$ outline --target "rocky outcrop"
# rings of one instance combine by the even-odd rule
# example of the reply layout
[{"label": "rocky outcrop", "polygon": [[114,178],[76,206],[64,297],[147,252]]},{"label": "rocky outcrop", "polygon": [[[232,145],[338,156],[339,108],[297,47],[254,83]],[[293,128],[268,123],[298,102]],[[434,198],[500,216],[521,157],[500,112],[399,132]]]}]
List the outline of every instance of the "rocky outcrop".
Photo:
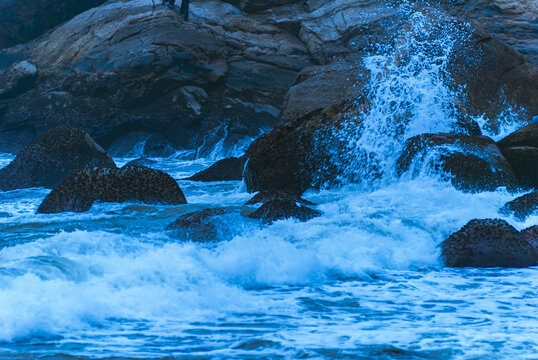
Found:
[{"label": "rocky outcrop", "polygon": [[30,44],[0,51],[0,70],[15,59],[29,59],[40,70],[40,76],[35,88],[7,102],[0,103],[0,151],[14,152],[30,137],[62,124],[70,124],[84,129],[107,149],[118,149],[117,155],[126,152],[125,144],[131,144],[133,137],[144,144],[144,154],[158,155],[159,150],[190,149],[200,148],[199,155],[207,154],[224,137],[226,145],[234,144],[239,140],[259,135],[261,129],[268,129],[276,124],[285,95],[300,70],[311,64],[311,58],[299,39],[262,17],[248,16],[232,5],[216,0],[207,0],[191,3],[192,19],[186,23],[179,13],[159,4],[153,9],[150,1],[133,0],[112,2],[81,14]]},{"label": "rocky outcrop", "polygon": [[186,179],[186,180],[206,182],[217,181],[225,181],[242,180],[242,175],[246,160],[246,157],[232,157],[224,159],[218,161],[205,170],[201,171]]},{"label": "rocky outcrop", "polygon": [[537,225],[530,227],[521,231],[521,234],[524,240],[528,242],[533,248],[535,251],[537,255],[538,253],[538,225]]},{"label": "rocky outcrop", "polygon": [[238,226],[241,216],[238,214],[223,208],[211,208],[185,214],[181,216],[166,228],[173,236],[185,241],[204,242],[230,240],[237,231]]},{"label": "rocky outcrop", "polygon": [[276,200],[271,200],[265,203],[258,209],[248,215],[250,218],[262,220],[265,223],[271,223],[278,220],[288,219],[292,218],[303,222],[321,216],[321,212],[310,208],[306,206],[298,205],[294,200],[290,200],[274,199]]},{"label": "rocky outcrop", "polygon": [[15,159],[7,166],[0,170],[0,189],[6,191],[20,188],[39,187],[53,188],[75,171],[86,168],[101,167],[117,167],[112,159],[89,135],[82,130],[66,126],[62,126],[40,136],[21,150]]},{"label": "rocky outcrop", "polygon": [[486,137],[474,137],[452,134],[423,134],[406,140],[405,148],[397,162],[397,173],[401,175],[410,170],[413,176],[418,175],[424,168],[439,172],[459,190],[474,192],[485,191],[492,191],[499,187],[507,187],[514,190],[517,186],[517,179],[510,165],[505,159],[493,140]]},{"label": "rocky outcrop", "polygon": [[2,0],[0,3],[0,25],[0,49],[10,47],[17,44],[26,42],[37,37],[56,26],[70,19],[74,16],[96,6],[103,4],[106,0],[81,0],[77,1],[61,0],[52,2],[48,0]]},{"label": "rocky outcrop", "polygon": [[501,212],[508,214],[513,214],[517,218],[523,220],[534,212],[538,210],[538,191],[537,191],[521,196],[505,204],[501,210]]},{"label": "rocky outcrop", "polygon": [[533,247],[527,242],[519,232],[503,220],[497,220],[488,219],[484,220],[472,220],[460,230],[453,234],[442,243],[442,255],[445,265],[451,267],[509,267],[514,268],[527,267],[536,265],[538,259]]},{"label": "rocky outcrop", "polygon": [[31,63],[27,61],[23,61],[15,64],[0,74],[0,100],[15,97],[29,90],[34,87],[38,76],[37,68]]},{"label": "rocky outcrop", "polygon": [[304,199],[296,195],[286,192],[276,192],[262,191],[257,194],[244,204],[247,205],[253,205],[261,203],[264,204],[270,201],[276,200],[287,201],[292,201],[300,204],[305,205],[311,206],[316,204],[310,201]]},{"label": "rocky outcrop", "polygon": [[89,210],[95,201],[110,202],[122,202],[133,201],[154,204],[166,204],[175,205],[186,204],[186,200],[176,181],[165,173],[160,171],[138,166],[126,166],[120,169],[114,168],[105,168],[85,169],[74,173],[53,189],[47,196],[39,207],[37,212],[46,214],[64,212],[84,212]]},{"label": "rocky outcrop", "polygon": [[538,163],[538,124],[533,123],[518,130],[504,138],[497,143],[503,154],[514,170],[522,187],[529,188],[538,188]]}]

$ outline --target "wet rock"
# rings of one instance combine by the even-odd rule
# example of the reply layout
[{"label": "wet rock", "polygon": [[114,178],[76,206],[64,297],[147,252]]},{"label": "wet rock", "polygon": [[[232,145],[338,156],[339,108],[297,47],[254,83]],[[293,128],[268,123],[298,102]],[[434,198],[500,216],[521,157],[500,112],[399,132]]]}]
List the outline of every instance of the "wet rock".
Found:
[{"label": "wet rock", "polygon": [[519,232],[503,220],[484,219],[486,220],[472,220],[460,230],[452,235],[442,243],[442,255],[446,266],[453,267],[507,267],[516,268],[527,267],[536,265],[537,258],[533,248],[523,237]]},{"label": "wet rock", "polygon": [[513,214],[517,218],[522,220],[529,216],[534,212],[538,210],[538,191],[537,191],[521,196],[505,204],[501,210],[502,213]]},{"label": "wet rock", "polygon": [[245,203],[245,205],[252,205],[260,203],[264,204],[270,201],[274,200],[293,201],[300,204],[305,205],[316,205],[315,203],[311,202],[300,197],[294,194],[286,192],[281,192],[283,191],[278,192],[262,191],[255,195],[255,196]]},{"label": "wet rock", "polygon": [[224,208],[211,208],[185,214],[181,216],[165,229],[171,231],[174,236],[189,241],[200,242],[221,241],[231,239],[239,226],[241,219],[240,215]]},{"label": "wet rock", "polygon": [[110,202],[122,202],[133,201],[151,204],[166,204],[175,205],[186,204],[186,199],[176,181],[170,176],[163,172],[139,166],[126,166],[120,169],[114,168],[106,168],[84,169],[73,174],[53,189],[38,208],[38,213],[81,212],[88,211],[95,201]]},{"label": "wet rock", "polygon": [[232,157],[224,159],[218,161],[205,170],[201,171],[186,179],[186,180],[207,182],[216,181],[225,181],[242,180],[242,175],[246,160],[246,157]]},{"label": "wet rock", "polygon": [[0,74],[0,100],[15,97],[29,90],[35,86],[38,74],[37,68],[31,63],[27,61],[23,61],[15,64]]},{"label": "wet rock", "polygon": [[249,214],[249,217],[255,219],[260,219],[266,223],[271,223],[278,220],[293,218],[302,221],[307,221],[317,217],[321,216],[321,212],[310,208],[306,206],[298,205],[294,200],[288,200],[276,199],[264,203],[259,209]]},{"label": "wet rock", "polygon": [[35,38],[63,22],[84,11],[93,7],[101,5],[106,0],[83,0],[77,1],[61,0],[52,2],[48,0],[2,0],[0,3],[0,36],[0,49],[9,47]]},{"label": "wet rock", "polygon": [[33,187],[42,187],[53,188],[69,175],[80,169],[98,167],[109,167],[114,168],[116,165],[112,159],[88,134],[81,130],[67,126],[62,126],[40,136],[25,147],[9,165],[0,170],[0,189],[4,190]]},{"label": "wet rock", "polygon": [[537,255],[538,253],[538,225],[536,225],[523,230],[520,232],[525,241],[527,241],[532,246],[536,253]]},{"label": "wet rock", "polygon": [[517,179],[511,167],[497,147],[494,141],[486,137],[472,137],[454,134],[424,134],[408,139],[402,153],[397,162],[397,172],[400,176],[405,172],[410,170],[413,176],[417,176],[426,167],[431,170],[441,172],[457,189],[470,192],[491,191],[503,186],[513,189],[517,187]]},{"label": "wet rock", "polygon": [[538,124],[531,124],[518,130],[499,141],[498,145],[501,151],[514,170],[518,178],[520,185],[525,188],[538,188],[538,163]]}]

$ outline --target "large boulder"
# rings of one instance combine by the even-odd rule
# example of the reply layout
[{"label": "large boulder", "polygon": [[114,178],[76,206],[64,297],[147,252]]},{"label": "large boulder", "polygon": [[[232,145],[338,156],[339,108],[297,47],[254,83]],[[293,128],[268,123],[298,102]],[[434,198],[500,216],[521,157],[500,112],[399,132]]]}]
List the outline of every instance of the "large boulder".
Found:
[{"label": "large boulder", "polygon": [[154,9],[150,1],[131,0],[111,2],[78,15],[30,44],[0,51],[0,71],[19,59],[28,59],[40,70],[40,76],[34,88],[6,102],[0,101],[0,151],[16,152],[29,137],[42,133],[61,124],[69,124],[86,129],[106,150],[114,149],[116,155],[124,155],[129,152],[128,146],[140,145],[143,155],[159,156],[180,149],[198,149],[199,156],[207,155],[217,145],[229,146],[239,141],[259,135],[261,129],[269,129],[277,123],[284,97],[301,69],[311,64],[310,56],[299,39],[262,17],[248,16],[230,4],[215,0],[207,0],[191,3],[192,21],[185,22],[180,14],[160,4]]},{"label": "large boulder", "polygon": [[287,200],[275,199],[265,203],[255,211],[249,214],[250,218],[262,220],[265,223],[271,223],[275,221],[293,218],[303,222],[321,216],[321,212],[302,205],[298,205],[294,200]]},{"label": "large boulder", "polygon": [[85,131],[67,126],[62,126],[43,134],[22,149],[14,160],[7,166],[0,170],[0,189],[6,191],[20,188],[39,187],[53,188],[75,171],[86,168],[101,167],[116,168],[115,162]]},{"label": "large boulder", "polygon": [[471,192],[492,191],[499,187],[506,187],[512,189],[517,188],[517,179],[511,167],[492,139],[485,137],[472,137],[463,135],[442,133],[440,134],[425,134],[416,136],[407,140],[404,149],[397,162],[397,174],[402,175],[405,171],[410,171],[414,177],[426,168],[430,171],[438,171],[458,189]]},{"label": "large boulder", "polygon": [[497,143],[503,154],[514,170],[518,178],[520,185],[527,188],[538,188],[538,163],[538,123],[534,123],[524,127],[505,137]]},{"label": "large boulder", "polygon": [[483,220],[472,220],[460,230],[453,234],[442,243],[442,255],[445,265],[451,267],[504,267],[517,268],[533,266],[537,264],[537,256],[531,244],[525,240],[519,232],[503,220],[495,219],[487,219]]},{"label": "large boulder", "polygon": [[170,176],[163,172],[139,166],[125,166],[121,169],[113,168],[106,168],[84,169],[73,174],[53,189],[47,196],[39,207],[37,212],[46,214],[64,212],[84,212],[89,210],[95,201],[110,202],[123,202],[132,201],[153,204],[163,204],[178,205],[187,203],[182,191],[175,180]]},{"label": "large boulder", "polygon": [[206,182],[217,181],[225,181],[242,180],[242,175],[246,160],[245,157],[233,157],[227,158],[218,161],[205,170],[201,171],[186,179],[186,180]]},{"label": "large boulder", "polygon": [[191,212],[181,216],[165,229],[170,231],[172,235],[185,241],[202,242],[206,242],[230,240],[239,228],[238,223],[242,220],[239,214],[223,208],[210,208],[197,211]]},{"label": "large boulder", "polygon": [[0,100],[14,97],[27,91],[34,87],[37,79],[38,73],[37,68],[31,63],[27,61],[22,61],[15,64],[0,74]]},{"label": "large boulder", "polygon": [[513,214],[516,218],[520,219],[524,219],[533,213],[538,210],[538,191],[534,191],[534,192],[521,196],[505,204],[501,210],[503,212],[509,214]]},{"label": "large boulder", "polygon": [[0,49],[9,47],[17,44],[26,42],[37,37],[56,26],[68,20],[78,14],[96,6],[103,4],[107,0],[82,0],[76,1],[64,0],[60,0],[52,2],[48,0],[2,0],[0,3],[0,28]]}]

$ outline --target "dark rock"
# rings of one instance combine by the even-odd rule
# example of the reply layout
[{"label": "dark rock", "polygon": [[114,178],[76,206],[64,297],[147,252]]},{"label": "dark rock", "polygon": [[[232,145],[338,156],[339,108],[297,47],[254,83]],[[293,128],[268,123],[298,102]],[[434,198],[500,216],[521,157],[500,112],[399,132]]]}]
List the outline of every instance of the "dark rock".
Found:
[{"label": "dark rock", "polygon": [[185,214],[181,216],[165,229],[172,231],[173,235],[184,240],[198,242],[219,241],[228,240],[233,237],[234,230],[238,227],[240,219],[240,215],[223,208],[211,208]]},{"label": "dark rock", "polygon": [[513,213],[515,217],[522,220],[530,215],[538,209],[538,191],[537,191],[521,196],[505,204],[501,210],[501,212],[509,214]]},{"label": "dark rock", "polygon": [[294,194],[286,192],[276,192],[262,191],[257,194],[247,202],[246,201],[245,205],[252,205],[260,203],[264,204],[270,201],[274,200],[291,201],[304,205],[308,205],[312,206],[316,204],[300,197]]},{"label": "dark rock", "polygon": [[472,137],[454,134],[424,134],[410,138],[406,142],[405,148],[397,162],[397,172],[399,176],[410,169],[415,177],[424,167],[424,162],[432,170],[441,172],[459,190],[474,192],[485,191],[492,191],[499,187],[505,186],[511,189],[517,188],[517,182],[514,172],[497,147],[494,141],[486,137]]},{"label": "dark rock", "polygon": [[126,164],[123,166],[141,166],[151,168],[157,164],[158,162],[155,160],[148,159],[143,157],[142,157],[130,161]]},{"label": "dark rock", "polygon": [[120,202],[135,201],[152,204],[168,204],[173,205],[186,204],[186,200],[176,181],[170,176],[163,172],[139,166],[126,166],[120,169],[114,168],[106,168],[84,169],[73,174],[53,189],[38,208],[38,213],[81,212],[88,211],[95,201],[110,202]]},{"label": "dark rock", "polygon": [[260,219],[266,223],[271,223],[278,220],[293,218],[302,221],[307,221],[317,217],[321,216],[321,212],[310,208],[306,206],[297,205],[296,201],[290,200],[275,199],[265,203],[257,210],[249,214],[249,217],[255,219]]},{"label": "dark rock", "polygon": [[537,255],[538,253],[538,225],[537,225],[530,227],[521,231],[520,233],[526,242],[527,241],[532,246],[536,253]]},{"label": "dark rock", "polygon": [[216,181],[223,181],[242,180],[242,176],[244,167],[247,158],[243,157],[240,158],[234,157],[223,159],[218,161],[205,170],[201,171],[186,179],[186,180],[207,182]]},{"label": "dark rock", "polygon": [[114,161],[88,134],[81,130],[66,126],[62,126],[40,136],[25,147],[9,165],[0,170],[0,190],[11,190],[19,188],[38,187],[53,188],[69,175],[80,169],[98,167],[116,167]]},{"label": "dark rock", "polygon": [[15,64],[0,74],[0,100],[11,98],[19,95],[29,90],[34,87],[38,76],[37,68],[31,63],[27,61],[23,61]]},{"label": "dark rock", "polygon": [[305,0],[222,0],[233,4],[238,7],[242,10],[246,12],[252,13],[257,12],[276,7],[287,5],[293,3],[299,2],[303,2]]},{"label": "dark rock", "polygon": [[472,220],[460,230],[452,235],[442,243],[442,255],[446,266],[453,267],[509,267],[514,268],[527,267],[536,265],[537,258],[533,248],[523,237],[519,232],[503,220],[498,220],[487,219],[485,220]]},{"label": "dark rock", "polygon": [[2,0],[0,3],[0,36],[0,49],[12,46],[35,38],[52,28],[80,13],[90,8],[103,4],[106,0],[82,0],[78,1],[62,0],[52,2],[48,0]]},{"label": "dark rock", "polygon": [[503,154],[514,170],[518,178],[520,185],[526,188],[538,188],[538,163],[538,124],[531,124],[522,128],[507,136],[497,143]]}]

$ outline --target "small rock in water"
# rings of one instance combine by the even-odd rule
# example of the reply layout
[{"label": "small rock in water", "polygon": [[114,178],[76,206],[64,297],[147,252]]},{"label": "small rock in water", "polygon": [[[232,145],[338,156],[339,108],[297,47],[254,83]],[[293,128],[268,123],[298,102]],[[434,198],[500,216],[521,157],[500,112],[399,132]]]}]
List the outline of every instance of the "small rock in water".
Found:
[{"label": "small rock in water", "polygon": [[240,219],[240,215],[224,208],[210,208],[185,214],[181,216],[167,227],[166,230],[172,231],[173,235],[187,241],[200,242],[222,241],[231,239]]},{"label": "small rock in water", "polygon": [[94,202],[99,200],[103,202],[120,202],[135,201],[152,204],[165,204],[178,205],[187,203],[182,191],[175,180],[165,172],[138,166],[127,166],[120,169],[114,168],[106,168],[84,169],[73,174],[52,190],[37,209],[38,213],[80,212],[88,211]]},{"label": "small rock in water", "polygon": [[248,201],[244,205],[253,205],[259,203],[266,203],[273,200],[287,200],[294,201],[301,204],[305,205],[309,205],[311,206],[316,204],[310,201],[304,199],[294,194],[289,193],[280,191],[274,191],[276,192],[268,191],[261,191]]},{"label": "small rock in water", "polygon": [[517,230],[503,220],[497,219],[485,219],[483,220],[472,220],[460,230],[453,234],[442,243],[442,255],[445,265],[449,267],[498,267],[517,268],[533,266],[537,263],[537,255],[532,247]]},{"label": "small rock in water", "polygon": [[501,212],[508,214],[513,213],[516,218],[523,220],[534,212],[538,210],[538,191],[537,191],[521,196],[507,203],[501,208]]},{"label": "small rock in water", "polygon": [[115,163],[105,150],[98,145],[88,134],[81,130],[68,126],[61,126],[38,137],[22,149],[14,160],[7,166],[0,170],[0,189],[5,190],[34,187],[40,187],[53,188],[73,172],[86,168],[100,167],[115,168]]},{"label": "small rock in water", "polygon": [[152,160],[144,157],[141,157],[130,161],[126,164],[123,166],[142,166],[150,168],[153,166],[154,166],[158,163],[157,162],[156,160]]},{"label": "small rock in water", "polygon": [[218,161],[205,170],[201,171],[186,179],[186,180],[207,182],[216,181],[225,181],[242,180],[243,170],[245,165],[246,159],[245,157],[233,157],[224,159]]},{"label": "small rock in water", "polygon": [[296,201],[290,200],[276,199],[267,202],[258,209],[250,214],[249,217],[255,219],[260,219],[266,223],[271,223],[278,220],[293,218],[302,221],[307,221],[322,215],[319,211],[310,208],[306,206],[297,205]]}]

